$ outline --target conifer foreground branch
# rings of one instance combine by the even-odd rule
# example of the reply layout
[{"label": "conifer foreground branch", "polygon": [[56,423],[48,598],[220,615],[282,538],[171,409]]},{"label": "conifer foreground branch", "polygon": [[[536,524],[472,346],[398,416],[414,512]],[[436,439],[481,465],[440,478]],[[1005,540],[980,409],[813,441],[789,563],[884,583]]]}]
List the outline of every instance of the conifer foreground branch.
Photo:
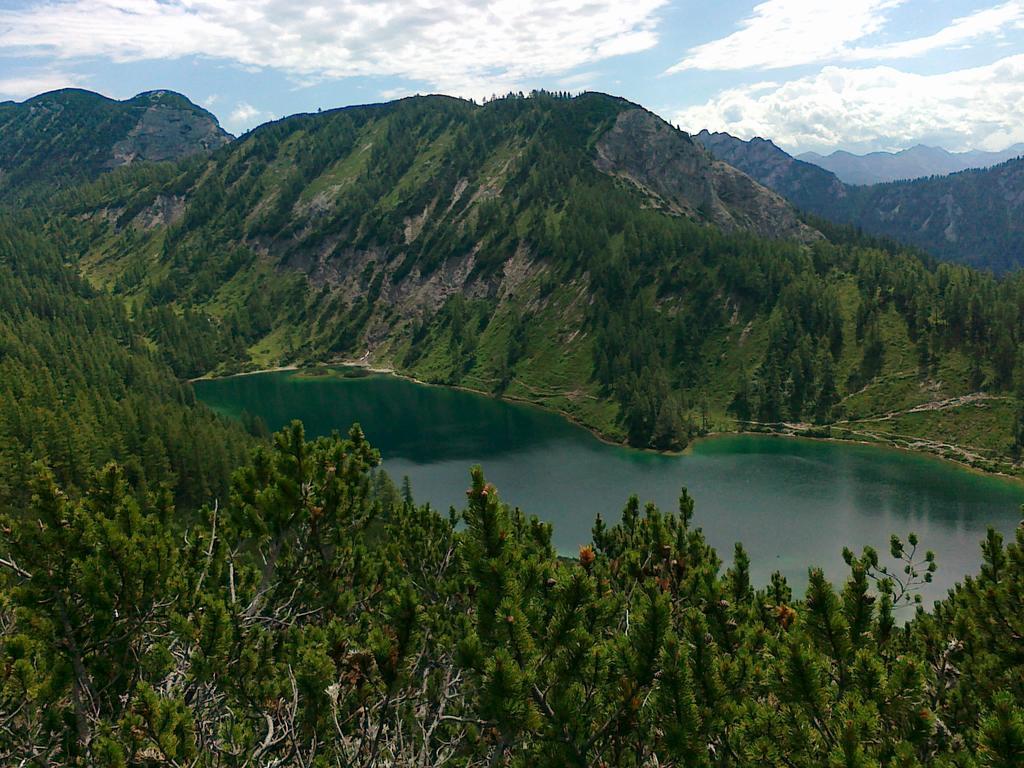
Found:
[{"label": "conifer foreground branch", "polygon": [[399,491],[379,468],[379,456],[360,431],[308,441],[297,422],[276,435],[234,477],[228,497],[190,518],[176,513],[166,492],[139,497],[116,464],[99,471],[80,497],[62,493],[51,474],[40,468],[29,509],[0,522],[0,765],[109,766],[765,766],[923,766],[1007,768],[1024,764],[1024,527],[1008,545],[993,531],[982,545],[983,567],[928,612],[921,606],[905,625],[895,619],[937,567],[914,536],[893,539],[888,563],[872,550],[844,553],[851,573],[840,589],[812,568],[806,596],[798,600],[780,573],[760,588],[751,583],[749,557],[739,544],[727,569],[694,523],[694,502],[684,489],[675,514],[629,499],[618,524],[598,520],[577,558],[560,557],[551,544],[551,527],[505,504],[479,468],[473,468],[465,510],[444,515],[414,503],[411,487]]}]

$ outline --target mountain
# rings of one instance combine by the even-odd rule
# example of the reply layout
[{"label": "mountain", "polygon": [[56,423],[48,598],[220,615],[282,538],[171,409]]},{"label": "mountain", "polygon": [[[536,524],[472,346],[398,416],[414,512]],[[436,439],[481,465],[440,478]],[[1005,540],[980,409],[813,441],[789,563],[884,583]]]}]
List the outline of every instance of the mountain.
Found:
[{"label": "mountain", "polygon": [[711,133],[705,129],[693,137],[706,148],[718,159],[738,169],[782,195],[802,210],[822,214],[846,197],[846,187],[834,174],[815,165],[792,157],[769,140],[758,138],[744,141],[723,132]]},{"label": "mountain", "polygon": [[[182,378],[288,364],[351,362],[391,368],[421,379],[544,404],[613,439],[644,447],[677,448],[699,432],[751,428],[848,435],[934,450],[987,467],[1011,465],[1015,400],[1010,396],[1020,332],[999,318],[1019,316],[1017,286],[946,264],[938,268],[896,248],[885,252],[847,232],[826,237],[801,222],[789,204],[649,112],[626,101],[594,92],[573,98],[537,93],[482,104],[435,96],[295,116],[265,125],[201,161],[131,167],[53,197],[50,225],[71,243],[69,255],[93,284],[118,296],[139,315],[153,344]],[[966,347],[969,311],[973,338],[984,340]]]},{"label": "mountain", "polygon": [[701,145],[646,110],[630,109],[620,113],[611,129],[604,134],[596,145],[598,157],[595,167],[611,175],[628,179],[668,210],[693,218],[706,220],[725,231],[745,230],[769,238],[791,237],[800,240],[813,240],[816,234],[801,224],[792,211],[780,198],[752,181],[748,174],[740,173],[728,162],[709,162],[710,156],[701,150]]},{"label": "mountain", "polygon": [[954,153],[938,147],[919,145],[896,152],[875,152],[864,155],[857,155],[841,150],[825,155],[809,152],[798,155],[797,159],[812,163],[832,172],[845,183],[857,185],[868,185],[878,183],[913,179],[938,175],[945,175],[969,169],[987,168],[1024,155],[1024,144],[1016,144],[1000,152],[991,152],[976,150]]},{"label": "mountain", "polygon": [[93,92],[77,89],[64,89],[43,94],[20,103],[0,102],[0,198],[96,178],[100,173],[135,162],[176,160],[209,152],[229,142],[231,138],[219,125],[215,117],[180,94],[164,90],[146,92],[124,101],[113,100]]},{"label": "mountain", "polygon": [[1003,273],[1024,265],[1024,159],[1009,160],[993,167],[907,181],[860,186],[844,184],[835,174],[792,157],[770,142],[757,138],[746,142],[728,134],[703,131],[695,137],[719,159],[731,164],[790,200],[798,208],[836,223],[852,225],[874,235],[887,237],[925,250],[937,257]]},{"label": "mountain", "polygon": [[849,221],[869,232],[892,237],[919,247],[941,258],[955,260],[1000,272],[1006,272],[1024,266],[1024,159],[1015,159],[987,169],[964,171],[947,176],[854,188],[848,198],[848,207],[836,217]]}]

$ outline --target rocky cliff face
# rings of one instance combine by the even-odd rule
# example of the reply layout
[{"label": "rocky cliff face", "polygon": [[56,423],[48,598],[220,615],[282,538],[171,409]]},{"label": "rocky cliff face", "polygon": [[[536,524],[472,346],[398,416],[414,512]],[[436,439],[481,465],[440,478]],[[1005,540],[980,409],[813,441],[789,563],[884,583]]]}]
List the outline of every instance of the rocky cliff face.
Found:
[{"label": "rocky cliff face", "polygon": [[816,239],[820,235],[800,221],[792,207],[778,194],[766,188],[735,167],[717,160],[687,134],[678,130],[648,111],[638,108],[620,112],[613,127],[603,135],[597,145],[596,167],[605,172],[629,180],[669,210],[694,218],[706,220],[727,231],[747,230],[773,239],[790,238],[805,241]]},{"label": "rocky cliff face", "polygon": [[108,162],[110,168],[140,160],[158,162],[173,160],[211,151],[229,142],[232,138],[221,127],[213,115],[196,107],[176,94],[164,91],[155,91],[137,96],[131,101],[139,110],[138,120],[125,137],[114,145]]},{"label": "rocky cliff face", "polygon": [[725,133],[713,133],[703,130],[693,138],[717,158],[748,174],[762,184],[777,192],[802,210],[822,214],[831,209],[846,197],[846,187],[835,175],[812,164],[795,159],[779,148],[772,141],[759,138],[744,141]]}]

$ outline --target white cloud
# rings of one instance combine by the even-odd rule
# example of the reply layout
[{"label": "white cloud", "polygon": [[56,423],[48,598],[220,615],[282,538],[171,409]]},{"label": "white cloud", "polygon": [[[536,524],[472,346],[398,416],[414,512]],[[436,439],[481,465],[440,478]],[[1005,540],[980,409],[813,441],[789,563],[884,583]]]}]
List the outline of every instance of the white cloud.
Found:
[{"label": "white cloud", "polygon": [[230,60],[246,67],[282,69],[298,79],[357,76],[396,76],[429,84],[432,88],[466,96],[485,96],[621,54],[644,50],[656,45],[656,13],[668,0],[336,0],[315,5],[299,0],[46,0],[28,8],[0,10],[0,49],[12,54],[54,56],[58,58],[104,57],[123,62],[197,55]]},{"label": "white cloud", "polygon": [[404,86],[399,86],[382,90],[378,93],[378,97],[383,101],[390,101],[404,98],[420,94],[419,92]]},{"label": "white cloud", "polygon": [[668,73],[691,69],[712,70],[734,70],[752,68],[779,68],[828,60],[842,53],[847,45],[882,29],[885,22],[885,12],[906,0],[895,0],[766,0],[755,7],[751,16],[741,22],[741,29],[723,38],[692,48],[683,60],[669,69]]},{"label": "white cloud", "polygon": [[887,22],[887,12],[907,2],[903,0],[767,0],[755,7],[751,16],[742,21],[739,30],[725,37],[690,49],[684,59],[669,69],[667,74],[693,69],[708,70],[736,70],[756,68],[780,68],[831,61],[890,60],[921,56],[931,51],[962,46],[983,37],[995,35],[1010,27],[1021,27],[1024,22],[1024,0],[1013,0],[954,19],[945,27],[934,34],[888,44],[860,46],[852,45],[882,30]]},{"label": "white cloud", "polygon": [[242,102],[238,104],[229,117],[232,122],[243,123],[251,120],[261,114],[260,110],[247,103]]},{"label": "white cloud", "polygon": [[896,149],[924,139],[954,149],[983,148],[996,150],[1024,138],[1024,54],[1003,58],[990,65],[929,75],[911,74],[891,67],[849,68],[830,66],[813,75],[781,84],[765,83],[726,90],[704,104],[680,110],[672,118],[685,130],[723,130],[745,139],[755,136],[769,137],[792,150],[825,149],[841,146],[862,149]]},{"label": "white cloud", "polygon": [[585,71],[560,78],[557,82],[558,85],[564,88],[576,90],[584,90],[592,87],[592,84],[600,77],[600,73],[595,71]]},{"label": "white cloud", "polygon": [[210,94],[202,101],[202,105],[208,109],[212,108],[219,100],[219,94]]},{"label": "white cloud", "polygon": [[996,34],[1009,27],[1020,27],[1024,21],[1024,0],[1012,0],[998,6],[978,11],[970,15],[955,19],[946,27],[931,35],[880,46],[854,49],[848,52],[846,58],[857,59],[886,59],[909,58],[924,55],[934,50],[965,46],[969,42],[978,38]]},{"label": "white cloud", "polygon": [[246,102],[238,102],[224,123],[231,130],[237,132],[243,132],[250,129],[263,122],[270,120],[276,119],[275,115],[257,108]]},{"label": "white cloud", "polygon": [[41,93],[62,88],[78,86],[81,82],[80,76],[58,71],[44,71],[10,77],[0,77],[0,100],[22,100]]}]

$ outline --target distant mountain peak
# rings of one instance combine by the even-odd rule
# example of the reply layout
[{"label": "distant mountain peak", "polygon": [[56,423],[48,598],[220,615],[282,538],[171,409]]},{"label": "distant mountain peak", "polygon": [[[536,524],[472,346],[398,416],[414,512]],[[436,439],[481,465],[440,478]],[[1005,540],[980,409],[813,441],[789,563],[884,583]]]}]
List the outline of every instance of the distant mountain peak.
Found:
[{"label": "distant mountain peak", "polygon": [[973,168],[987,168],[1024,154],[1024,144],[1017,144],[997,152],[974,150],[953,153],[941,147],[918,143],[910,147],[894,152],[878,151],[860,155],[843,150],[836,150],[826,155],[815,152],[801,153],[797,158],[817,165],[836,174],[844,183],[861,185],[946,175]]},{"label": "distant mountain peak", "polygon": [[737,168],[784,197],[801,209],[816,213],[821,201],[841,198],[846,194],[843,185],[833,174],[813,164],[795,159],[770,140],[757,137],[748,141],[744,141],[724,132],[713,133],[703,130],[694,137],[718,159]]}]

